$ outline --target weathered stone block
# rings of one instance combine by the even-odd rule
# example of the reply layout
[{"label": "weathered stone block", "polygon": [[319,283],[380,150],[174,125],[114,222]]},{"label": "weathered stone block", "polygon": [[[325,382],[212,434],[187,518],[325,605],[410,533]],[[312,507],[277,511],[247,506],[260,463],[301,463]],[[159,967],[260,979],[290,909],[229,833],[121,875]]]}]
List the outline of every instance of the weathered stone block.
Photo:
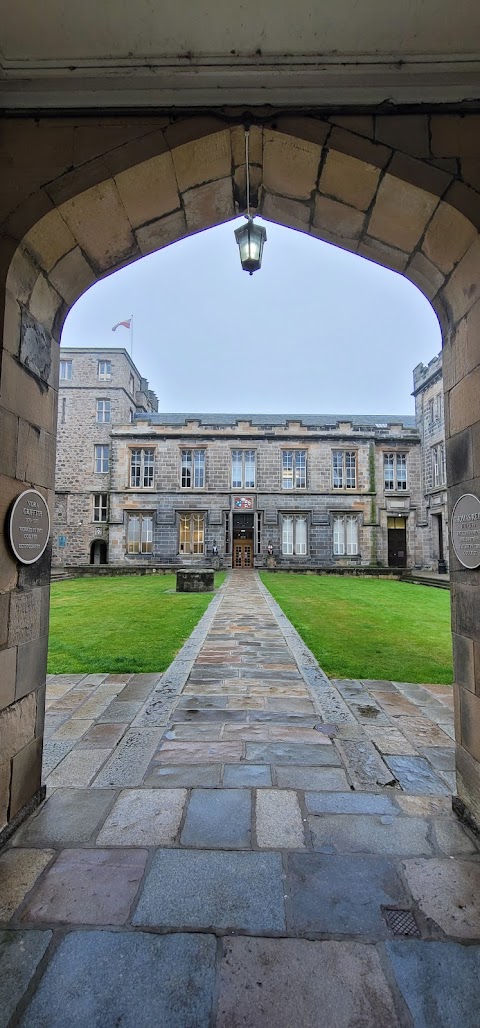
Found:
[{"label": "weathered stone block", "polygon": [[317,144],[286,135],[265,130],[264,135],[264,182],[266,189],[276,193],[299,199],[309,199],[316,184],[321,154],[321,146]]},{"label": "weathered stone block", "polygon": [[61,205],[60,212],[81,248],[92,261],[101,269],[106,269],[134,254],[136,247],[131,227],[126,215],[113,179],[108,179],[70,199]]},{"label": "weathered stone block", "polygon": [[6,649],[0,650],[0,711],[9,705],[15,700],[16,657],[17,653],[14,647]]},{"label": "weathered stone block", "polygon": [[406,251],[411,251],[417,244],[438,202],[436,197],[394,177],[387,173],[379,186],[377,197],[368,228],[368,234]]},{"label": "weathered stone block", "polygon": [[202,568],[200,569],[181,569],[176,572],[176,592],[208,592],[214,590],[214,570]]},{"label": "weathered stone block", "polygon": [[44,740],[36,738],[32,740],[18,753],[13,756],[9,818],[12,819],[24,807],[40,788],[41,780],[42,746]]},{"label": "weathered stone block", "polygon": [[403,115],[401,116],[376,116],[375,121],[375,139],[380,142],[414,157],[425,158],[430,157],[428,116],[424,115]]},{"label": "weathered stone block", "polygon": [[49,380],[52,360],[51,355],[52,339],[45,327],[41,324],[24,309],[22,309],[21,324],[20,361],[31,372],[47,384]]},{"label": "weathered stone block", "polygon": [[480,762],[480,697],[465,688],[460,688],[460,707],[461,729],[461,744],[474,759]]},{"label": "weathered stone block", "polygon": [[168,215],[138,229],[135,234],[141,253],[145,255],[162,248],[184,237],[187,233],[187,228],[184,211],[180,210],[172,214]]},{"label": "weathered stone block", "polygon": [[234,208],[231,177],[197,187],[186,192],[183,197],[186,218],[189,231],[197,231],[223,222],[234,216],[235,212]]},{"label": "weathered stone block", "polygon": [[115,176],[115,180],[121,200],[133,229],[179,208],[180,200],[171,153],[164,153],[122,172]]},{"label": "weathered stone block", "polygon": [[289,198],[278,196],[274,194],[266,193],[263,200],[262,215],[265,219],[293,228],[308,231],[308,227],[310,218],[310,206]]},{"label": "weathered stone block", "polygon": [[95,282],[96,278],[95,274],[83,255],[78,245],[64,256],[50,273],[50,280],[57,291],[68,304],[72,305],[81,294],[91,285]]},{"label": "weathered stone block", "polygon": [[179,189],[182,192],[204,183],[223,178],[231,173],[231,153],[230,134],[228,128],[222,131],[210,134],[179,146],[172,150],[172,157]]},{"label": "weathered stone block", "polygon": [[471,155],[476,156],[480,155],[480,118],[479,114],[455,115],[451,114],[441,115],[434,114],[430,118],[432,155],[440,157],[455,157]]},{"label": "weathered stone block", "polygon": [[36,695],[33,693],[18,702],[12,704],[0,713],[0,752],[4,761],[9,761],[13,756],[21,751],[34,738],[35,732],[36,710]]},{"label": "weathered stone block", "polygon": [[48,273],[64,255],[75,246],[75,239],[56,208],[37,222],[24,239],[24,244],[29,252],[33,255],[39,264]]},{"label": "weathered stone block", "polygon": [[16,472],[17,446],[18,422],[18,418],[13,414],[0,408],[0,438],[1,442],[0,451],[0,476],[5,476],[14,479]]},{"label": "weathered stone block", "polygon": [[16,357],[19,356],[21,337],[21,319],[22,309],[20,303],[14,298],[10,292],[5,292],[5,310],[3,340],[3,348]]},{"label": "weathered stone block", "polygon": [[452,436],[463,431],[478,421],[479,417],[479,405],[478,400],[480,393],[480,366],[469,373],[463,380],[450,391],[449,398],[450,432]]},{"label": "weathered stone block", "polygon": [[463,256],[476,237],[477,231],[464,215],[448,204],[441,202],[428,226],[422,246],[423,253],[445,274],[449,273],[453,267]]},{"label": "weathered stone block", "polygon": [[[236,125],[230,129],[232,154],[233,163],[236,167],[245,164],[245,132],[244,127]],[[249,160],[252,165],[256,164],[261,165],[263,160],[263,130],[261,126],[251,125],[249,132]]]},{"label": "weathered stone block", "polygon": [[57,312],[62,302],[61,297],[41,273],[37,279],[30,298],[29,305],[29,310],[34,319],[49,332],[52,330]]},{"label": "weathered stone block", "polygon": [[442,286],[444,281],[444,276],[422,253],[416,253],[412,259],[405,273],[408,278],[416,284],[429,299],[433,298]]},{"label": "weathered stone block", "polygon": [[329,150],[320,180],[319,187],[320,191],[363,211],[367,210],[372,200],[376,190],[380,173],[379,169],[340,152]]},{"label": "weathered stone block", "polygon": [[340,203],[325,196],[316,195],[313,225],[320,231],[326,231],[332,238],[340,240],[355,240],[359,238],[364,224],[364,214],[351,207]]},{"label": "weathered stone block", "polygon": [[39,688],[45,684],[48,643],[48,634],[18,646],[16,691],[15,698],[18,699]]},{"label": "weathered stone block", "polygon": [[480,267],[480,239],[477,237],[467,251],[453,272],[449,281],[442,293],[455,323],[461,318],[474,306],[480,295],[479,275]]},{"label": "weathered stone block", "polygon": [[18,302],[26,304],[29,300],[35,283],[38,276],[38,266],[29,253],[28,253],[21,244],[17,249],[11,261],[8,273],[7,282],[7,287],[9,292]]},{"label": "weathered stone block", "polygon": [[36,639],[40,636],[41,612],[41,605],[42,597],[40,588],[26,591],[15,591],[11,593],[10,610],[9,645],[17,645],[32,639]]},{"label": "weathered stone block", "polygon": [[55,397],[54,390],[48,387],[37,378],[28,373],[24,367],[9,354],[4,351],[2,362],[2,370],[0,400],[6,409],[21,416],[27,421],[40,426],[51,432],[54,430]]}]

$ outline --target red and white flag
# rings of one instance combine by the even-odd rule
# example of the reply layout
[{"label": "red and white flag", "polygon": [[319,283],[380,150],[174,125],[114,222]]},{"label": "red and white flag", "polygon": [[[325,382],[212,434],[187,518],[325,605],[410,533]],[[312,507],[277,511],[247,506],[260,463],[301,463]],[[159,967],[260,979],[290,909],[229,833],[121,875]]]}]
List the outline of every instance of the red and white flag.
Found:
[{"label": "red and white flag", "polygon": [[130,319],[118,322],[117,324],[112,327],[112,329],[113,333],[117,328],[122,326],[128,329],[132,328],[131,327],[131,319],[132,321],[131,317]]}]

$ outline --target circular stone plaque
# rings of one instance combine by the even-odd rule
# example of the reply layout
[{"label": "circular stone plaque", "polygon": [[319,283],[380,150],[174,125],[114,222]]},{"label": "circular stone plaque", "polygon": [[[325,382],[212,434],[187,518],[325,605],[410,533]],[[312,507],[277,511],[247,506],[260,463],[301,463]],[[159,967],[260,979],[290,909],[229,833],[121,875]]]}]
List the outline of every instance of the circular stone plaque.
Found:
[{"label": "circular stone plaque", "polygon": [[18,560],[25,564],[31,564],[39,560],[44,552],[48,542],[50,531],[50,517],[48,507],[44,498],[39,492],[33,489],[29,489],[20,494],[15,501],[10,514],[9,533],[10,543],[13,551]]},{"label": "circular stone plaque", "polygon": [[474,569],[480,566],[480,501],[474,494],[464,494],[457,502],[453,510],[451,526],[452,542],[455,554],[462,565],[467,568]]}]

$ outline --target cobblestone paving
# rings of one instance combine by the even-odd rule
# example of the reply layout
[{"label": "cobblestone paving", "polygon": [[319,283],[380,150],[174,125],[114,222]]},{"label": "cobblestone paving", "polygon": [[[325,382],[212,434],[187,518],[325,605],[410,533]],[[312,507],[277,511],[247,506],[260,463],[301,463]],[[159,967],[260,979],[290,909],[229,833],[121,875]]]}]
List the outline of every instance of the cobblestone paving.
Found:
[{"label": "cobblestone paving", "polygon": [[[480,859],[475,840],[450,811],[454,780],[453,705],[451,688],[380,681],[329,681],[254,573],[232,573],[166,675],[51,675],[47,684],[45,763],[47,801],[15,834],[0,858],[0,1025],[61,1028],[65,1025],[134,1028],[293,1028],[297,1026],[477,1028],[480,993]],[[386,906],[413,912],[412,936],[395,937],[384,914]]]}]

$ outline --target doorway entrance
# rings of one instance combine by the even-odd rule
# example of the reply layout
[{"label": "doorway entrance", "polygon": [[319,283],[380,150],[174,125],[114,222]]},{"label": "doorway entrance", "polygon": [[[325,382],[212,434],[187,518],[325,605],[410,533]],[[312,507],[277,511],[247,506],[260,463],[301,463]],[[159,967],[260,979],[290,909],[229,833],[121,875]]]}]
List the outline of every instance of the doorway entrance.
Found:
[{"label": "doorway entrance", "polygon": [[233,518],[233,567],[239,569],[249,569],[253,568],[254,545],[254,514],[246,514],[234,513]]},{"label": "doorway entrance", "polygon": [[387,521],[388,537],[388,567],[406,567],[407,548],[406,545],[406,519],[403,517],[388,517]]},{"label": "doorway entrance", "polygon": [[90,552],[90,563],[95,565],[107,563],[107,546],[105,541],[96,539],[91,543]]}]

